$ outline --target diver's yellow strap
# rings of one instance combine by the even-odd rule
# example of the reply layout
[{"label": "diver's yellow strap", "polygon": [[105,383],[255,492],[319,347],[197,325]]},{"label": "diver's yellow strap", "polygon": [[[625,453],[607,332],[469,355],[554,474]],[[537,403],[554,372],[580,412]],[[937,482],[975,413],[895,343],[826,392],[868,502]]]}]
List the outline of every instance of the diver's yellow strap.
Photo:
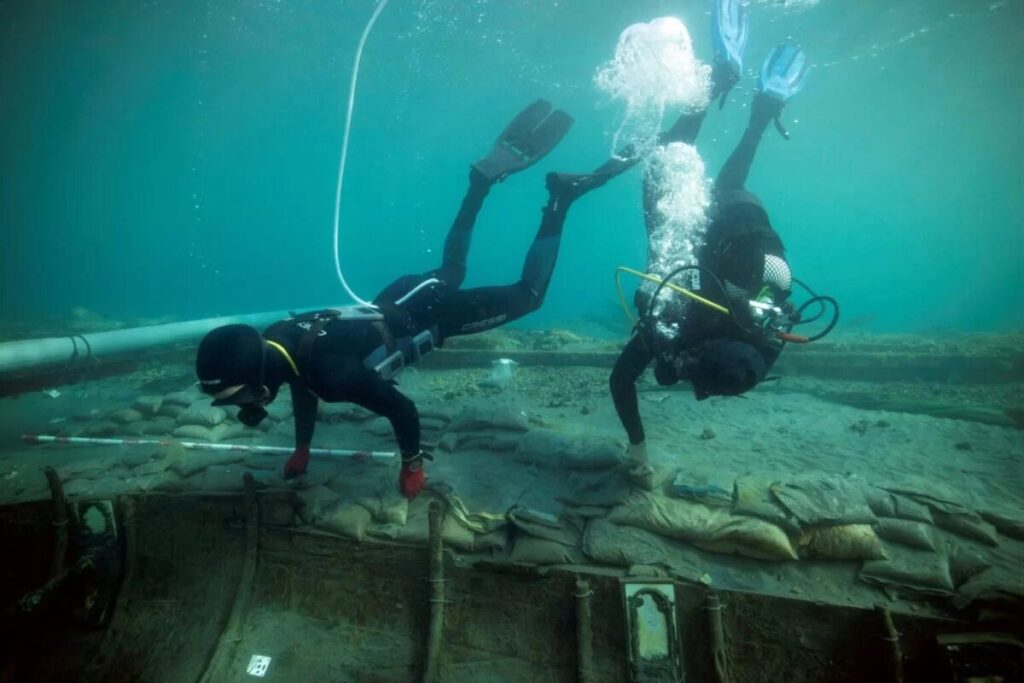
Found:
[{"label": "diver's yellow strap", "polygon": [[[663,279],[653,275],[649,274],[623,266],[616,267],[616,284],[621,304],[626,315],[632,323],[635,321],[628,307],[621,283],[621,275],[623,272],[660,284]],[[726,315],[730,313],[728,309],[716,303],[698,295],[675,284],[666,282],[664,286],[674,291]]]},{"label": "diver's yellow strap", "polygon": [[300,374],[296,364],[286,349],[278,343],[270,340],[266,340],[268,345],[277,350],[284,357],[296,376],[300,376]]}]

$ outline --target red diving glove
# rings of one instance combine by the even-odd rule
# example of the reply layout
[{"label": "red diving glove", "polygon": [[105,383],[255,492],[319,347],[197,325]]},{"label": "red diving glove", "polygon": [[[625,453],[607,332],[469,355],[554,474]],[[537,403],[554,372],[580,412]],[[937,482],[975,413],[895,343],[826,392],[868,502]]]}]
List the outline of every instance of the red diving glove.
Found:
[{"label": "red diving glove", "polygon": [[307,445],[296,447],[291,457],[286,463],[284,467],[284,477],[286,480],[298,477],[305,474],[310,458],[310,447]]},{"label": "red diving glove", "polygon": [[433,459],[429,453],[422,451],[412,456],[402,455],[402,466],[399,478],[399,487],[403,496],[411,501],[419,495],[425,486],[426,480],[423,464],[423,459]]}]

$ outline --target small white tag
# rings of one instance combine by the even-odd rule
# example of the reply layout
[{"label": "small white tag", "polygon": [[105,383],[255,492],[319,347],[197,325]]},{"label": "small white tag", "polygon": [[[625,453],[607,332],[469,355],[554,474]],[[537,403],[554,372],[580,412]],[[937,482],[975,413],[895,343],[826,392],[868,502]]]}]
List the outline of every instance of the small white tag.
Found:
[{"label": "small white tag", "polygon": [[259,655],[253,655],[248,665],[247,670],[247,674],[257,677],[264,677],[268,669],[271,662],[271,657]]}]

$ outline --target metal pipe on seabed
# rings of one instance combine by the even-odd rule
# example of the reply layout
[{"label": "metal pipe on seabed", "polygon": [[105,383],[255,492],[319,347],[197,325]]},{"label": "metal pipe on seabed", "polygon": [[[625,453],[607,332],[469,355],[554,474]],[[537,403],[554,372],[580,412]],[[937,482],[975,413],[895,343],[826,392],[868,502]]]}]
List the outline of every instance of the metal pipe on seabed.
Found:
[{"label": "metal pipe on seabed", "polygon": [[65,368],[72,372],[93,365],[123,360],[150,352],[196,342],[214,328],[230,324],[245,324],[260,328],[292,315],[290,311],[269,312],[212,318],[103,332],[14,341],[0,343],[0,381]]},{"label": "metal pipe on seabed", "polygon": [[[161,447],[180,446],[189,450],[216,451],[226,451],[291,455],[294,450],[290,447],[249,445],[241,444],[225,444],[205,442],[126,438],[102,438],[25,434],[21,437],[25,442],[37,444],[53,443],[79,445],[141,446],[156,446]],[[310,450],[310,456],[390,458],[396,457],[395,453],[378,451],[315,448]]]}]

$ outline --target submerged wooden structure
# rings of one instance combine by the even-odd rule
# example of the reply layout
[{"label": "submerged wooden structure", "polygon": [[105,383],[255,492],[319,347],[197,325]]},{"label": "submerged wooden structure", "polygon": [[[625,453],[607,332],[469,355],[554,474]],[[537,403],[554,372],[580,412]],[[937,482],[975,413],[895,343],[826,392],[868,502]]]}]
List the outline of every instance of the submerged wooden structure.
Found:
[{"label": "submerged wooden structure", "polygon": [[243,495],[128,495],[107,499],[67,499],[51,470],[53,500],[0,508],[0,527],[5,547],[0,593],[4,634],[0,681],[377,681],[785,681],[789,682],[1021,680],[1022,615],[1005,615],[984,621],[917,616],[712,589],[704,585],[623,576],[622,572],[574,567],[539,568],[477,561],[473,565],[442,548],[438,522],[428,547],[375,541],[362,543],[311,530],[296,521],[301,512],[293,492],[257,491],[250,479]]}]

